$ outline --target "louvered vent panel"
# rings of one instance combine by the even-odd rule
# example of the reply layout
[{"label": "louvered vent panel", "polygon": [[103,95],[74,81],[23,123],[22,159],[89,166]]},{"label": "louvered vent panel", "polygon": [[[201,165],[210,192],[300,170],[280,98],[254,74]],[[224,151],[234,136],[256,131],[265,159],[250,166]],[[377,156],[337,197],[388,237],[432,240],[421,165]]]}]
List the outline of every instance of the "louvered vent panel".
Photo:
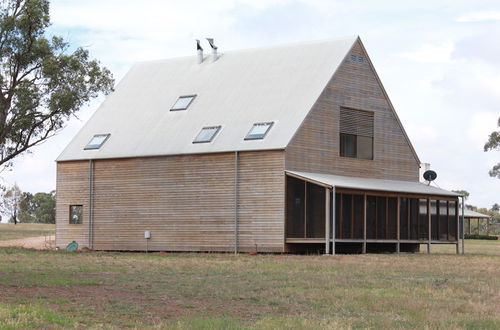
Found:
[{"label": "louvered vent panel", "polygon": [[351,109],[341,108],[340,111],[340,133],[364,136],[373,137],[374,133],[374,117],[373,113],[364,111],[355,110]]}]

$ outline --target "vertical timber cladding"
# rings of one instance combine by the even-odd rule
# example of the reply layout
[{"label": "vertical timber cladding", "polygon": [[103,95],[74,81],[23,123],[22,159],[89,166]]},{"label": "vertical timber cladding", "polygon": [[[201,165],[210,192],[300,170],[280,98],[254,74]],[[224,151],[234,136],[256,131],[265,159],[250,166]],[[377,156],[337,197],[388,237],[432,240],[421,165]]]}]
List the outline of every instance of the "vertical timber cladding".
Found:
[{"label": "vertical timber cladding", "polygon": [[[70,242],[75,241],[82,247],[88,245],[89,186],[89,161],[71,161],[57,164],[57,180],[56,189],[57,193],[56,200],[56,247],[63,248]],[[83,205],[82,220],[82,224],[69,224],[69,213],[70,205]]]},{"label": "vertical timber cladding", "polygon": [[[143,231],[151,231],[151,238],[148,242],[148,250],[193,251],[234,251],[234,153],[228,153],[118,159],[94,160],[94,196],[93,200],[94,250],[147,250]],[[239,158],[239,251],[254,251],[256,246],[259,251],[283,251],[284,187],[284,166],[283,151],[266,151],[262,152],[241,152]],[[59,165],[64,168],[66,162]]]},{"label": "vertical timber cladding", "polygon": [[[419,164],[395,116],[374,72],[362,47],[358,42],[354,46],[327,86],[287,148],[285,154],[287,170],[296,170],[325,173],[348,176],[417,181],[419,172]],[[342,107],[359,110],[373,111],[374,117],[374,159],[370,160],[345,157],[340,157],[339,123],[340,111]]]}]

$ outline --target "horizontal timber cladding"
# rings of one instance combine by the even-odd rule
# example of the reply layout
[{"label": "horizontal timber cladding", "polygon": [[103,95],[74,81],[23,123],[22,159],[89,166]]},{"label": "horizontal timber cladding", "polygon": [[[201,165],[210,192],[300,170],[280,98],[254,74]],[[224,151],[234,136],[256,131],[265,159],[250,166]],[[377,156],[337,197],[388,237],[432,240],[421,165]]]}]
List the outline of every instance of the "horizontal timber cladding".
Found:
[{"label": "horizontal timber cladding", "polygon": [[[95,160],[94,185],[94,248],[108,250],[173,250],[179,251],[208,250],[231,250],[233,235],[233,191],[234,187],[233,158],[232,154],[204,155],[140,158]],[[152,237],[148,241],[144,237],[144,231],[150,231]]]},{"label": "horizontal timber cladding", "polygon": [[238,238],[240,251],[279,252],[284,252],[284,190],[285,184],[283,151],[275,151],[259,152],[239,152],[239,186],[238,205],[239,231]]},{"label": "horizontal timber cladding", "polygon": [[[57,182],[56,187],[57,191],[56,200],[56,246],[62,248],[72,241],[76,241],[80,247],[88,245],[89,186],[89,161],[74,161],[74,162],[57,163]],[[70,224],[69,219],[70,205],[83,205],[82,220],[82,224]]]},{"label": "horizontal timber cladding", "polygon": [[[235,181],[235,153],[230,153],[99,160],[94,160],[93,207],[93,248],[100,250],[155,250],[184,251],[234,251]],[[241,152],[238,157],[239,197],[239,231],[238,240],[240,251],[256,250],[268,252],[283,251],[284,247],[283,227],[284,223],[284,166],[283,151]],[[146,242],[144,231],[151,231],[151,238]],[[59,168],[64,168],[67,163],[59,163]],[[84,187],[88,182],[85,176],[85,183],[78,183]]]},{"label": "horizontal timber cladding", "polygon": [[[290,143],[285,150],[286,169],[350,176],[407,180],[418,181],[419,164],[406,137],[374,72],[361,45],[357,43],[326,87]],[[367,115],[373,112],[374,124],[373,160],[344,157],[340,157],[339,127],[340,123],[341,109],[367,110]],[[359,57],[364,58],[360,63]],[[356,61],[351,60],[356,57]]]}]

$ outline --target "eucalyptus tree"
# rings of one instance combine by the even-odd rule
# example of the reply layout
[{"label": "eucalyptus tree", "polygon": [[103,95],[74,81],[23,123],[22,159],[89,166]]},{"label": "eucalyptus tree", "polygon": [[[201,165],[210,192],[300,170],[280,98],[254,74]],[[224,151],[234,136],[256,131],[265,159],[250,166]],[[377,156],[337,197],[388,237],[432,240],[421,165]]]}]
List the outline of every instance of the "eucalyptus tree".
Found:
[{"label": "eucalyptus tree", "polygon": [[[492,150],[500,151],[500,131],[493,131],[489,136],[488,141],[485,143],[484,148],[484,152]],[[500,179],[500,162],[493,166],[493,168],[489,171],[489,175],[492,177],[496,177]],[[500,118],[499,118],[497,124],[499,128],[500,126]]]},{"label": "eucalyptus tree", "polygon": [[114,82],[111,72],[90,56],[88,50],[80,47],[70,51],[70,45],[61,37],[48,35],[47,29],[50,25],[49,0],[2,0],[0,4],[0,170],[10,165],[15,157],[48,139],[59,131],[67,120],[92,99],[103,93],[107,94],[112,91]]}]

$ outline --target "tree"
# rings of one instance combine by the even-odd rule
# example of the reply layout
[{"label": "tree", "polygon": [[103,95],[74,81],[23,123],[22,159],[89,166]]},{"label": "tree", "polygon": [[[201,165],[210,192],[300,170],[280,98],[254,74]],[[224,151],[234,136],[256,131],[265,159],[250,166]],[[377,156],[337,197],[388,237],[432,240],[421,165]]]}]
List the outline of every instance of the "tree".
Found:
[{"label": "tree", "polygon": [[[465,207],[470,210],[478,212],[476,211],[478,211],[478,207],[474,205],[470,204],[465,204]],[[461,207],[461,202],[460,205]]]},{"label": "tree", "polygon": [[470,193],[464,190],[452,190],[452,192],[454,192],[460,195],[464,196],[465,200],[467,200],[470,195]]},{"label": "tree", "polygon": [[50,223],[55,224],[56,201],[55,196],[55,191],[51,191],[50,193],[36,193],[33,197],[34,210],[33,214],[36,222],[41,223]]},{"label": "tree", "polygon": [[[484,151],[486,152],[492,150],[500,151],[500,131],[493,131],[489,136],[489,140],[485,143],[484,147]],[[492,169],[488,172],[491,177],[496,177],[500,179],[500,161],[498,164],[494,165]],[[500,126],[500,118],[499,118],[497,124],[499,128]]]},{"label": "tree", "polygon": [[0,169],[10,165],[15,157],[56,134],[70,117],[75,115],[80,108],[101,93],[107,94],[112,91],[114,82],[111,72],[97,61],[89,58],[89,52],[80,47],[68,54],[69,44],[59,37],[46,37],[46,30],[50,25],[49,0],[5,0],[0,3]]},{"label": "tree", "polygon": [[497,203],[496,203],[492,205],[491,210],[492,211],[499,212],[500,210],[500,205]]},{"label": "tree", "polygon": [[34,195],[28,192],[23,193],[20,199],[19,210],[19,218],[20,222],[27,223],[55,223],[55,210],[56,204],[55,195],[55,191],[51,191],[50,193],[39,192]]},{"label": "tree", "polygon": [[16,224],[18,221],[19,208],[20,200],[22,193],[20,189],[17,185],[15,185],[7,190],[2,199],[0,206],[1,212],[5,214],[9,217],[8,221]]},{"label": "tree", "polygon": [[23,192],[20,198],[19,207],[19,213],[18,217],[19,221],[25,223],[29,223],[34,221],[32,214],[33,204],[33,196],[31,193],[27,192]]}]

